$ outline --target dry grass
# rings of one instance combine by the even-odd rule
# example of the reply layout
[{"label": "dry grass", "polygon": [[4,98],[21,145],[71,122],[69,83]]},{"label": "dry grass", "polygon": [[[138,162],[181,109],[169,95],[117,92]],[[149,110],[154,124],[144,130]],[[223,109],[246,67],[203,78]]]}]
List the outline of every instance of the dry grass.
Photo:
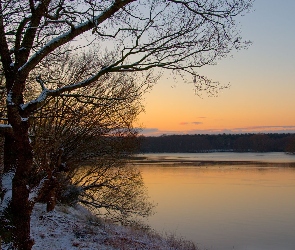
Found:
[{"label": "dry grass", "polygon": [[173,234],[167,236],[167,240],[170,246],[174,248],[174,249],[193,250],[198,250],[199,248],[191,241],[184,239],[180,237],[178,237]]},{"label": "dry grass", "polygon": [[109,227],[108,234],[112,236],[104,240],[104,244],[113,248],[123,250],[136,250],[140,249],[153,250],[197,250],[199,249],[193,242],[177,236],[173,234],[169,234],[163,235],[149,228],[145,227],[138,227],[138,225],[134,226],[124,227],[124,230],[120,230],[117,233],[115,228]]}]

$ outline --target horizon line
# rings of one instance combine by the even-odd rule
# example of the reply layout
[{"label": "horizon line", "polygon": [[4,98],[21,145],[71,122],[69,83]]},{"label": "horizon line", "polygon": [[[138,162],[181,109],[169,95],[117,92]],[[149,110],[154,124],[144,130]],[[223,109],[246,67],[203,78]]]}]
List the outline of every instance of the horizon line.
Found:
[{"label": "horizon line", "polygon": [[200,134],[198,135],[205,134],[213,135],[224,134],[294,134],[295,132],[295,126],[259,126],[261,127],[256,126],[256,127],[241,128],[223,129],[215,129],[193,130],[161,130],[157,128],[138,128],[139,132],[139,135],[144,136],[153,136],[174,135],[193,135]]}]

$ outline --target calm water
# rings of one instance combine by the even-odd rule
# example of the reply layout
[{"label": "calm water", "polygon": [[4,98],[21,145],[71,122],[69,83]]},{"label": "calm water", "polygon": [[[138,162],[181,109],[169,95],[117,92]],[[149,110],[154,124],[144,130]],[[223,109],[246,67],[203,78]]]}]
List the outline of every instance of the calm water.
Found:
[{"label": "calm water", "polygon": [[[151,199],[158,203],[156,214],[149,219],[150,225],[158,231],[175,233],[193,241],[202,249],[223,250],[237,249],[244,250],[295,250],[295,168],[283,167],[279,164],[267,165],[269,166],[255,165],[198,167],[188,166],[150,165],[140,166],[145,183],[148,188]],[[269,159],[274,162],[295,162],[295,156],[277,153],[273,154],[259,154],[211,153],[208,154],[170,154],[166,157],[206,158],[208,160],[227,160],[245,157],[254,161],[258,161],[262,158]],[[154,154],[151,157],[166,156]]]}]

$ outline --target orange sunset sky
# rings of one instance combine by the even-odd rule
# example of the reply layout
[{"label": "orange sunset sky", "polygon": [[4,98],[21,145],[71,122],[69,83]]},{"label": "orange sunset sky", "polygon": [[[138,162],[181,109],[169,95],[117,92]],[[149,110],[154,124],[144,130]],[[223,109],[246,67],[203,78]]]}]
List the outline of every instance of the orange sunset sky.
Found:
[{"label": "orange sunset sky", "polygon": [[217,97],[208,97],[204,92],[201,98],[194,94],[193,84],[184,83],[180,81],[176,82],[162,78],[150,93],[146,94],[144,102],[146,111],[140,115],[136,125],[144,128],[141,134],[148,135],[178,134],[219,133],[280,132],[295,132],[295,29],[294,0],[256,0],[253,9],[246,16],[239,18],[243,38],[253,42],[249,49],[236,52],[219,62],[214,66],[206,66],[198,72],[211,79],[225,85],[230,83],[230,88],[220,91]]}]

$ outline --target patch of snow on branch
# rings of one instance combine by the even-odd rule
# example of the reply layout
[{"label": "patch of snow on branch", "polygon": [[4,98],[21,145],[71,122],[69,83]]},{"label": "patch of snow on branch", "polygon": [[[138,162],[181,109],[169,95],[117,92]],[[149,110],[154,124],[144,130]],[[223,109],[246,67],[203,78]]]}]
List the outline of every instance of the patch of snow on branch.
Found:
[{"label": "patch of snow on branch", "polygon": [[6,129],[4,128],[12,128],[11,124],[0,124],[0,129],[2,128]]},{"label": "patch of snow on branch", "polygon": [[7,95],[7,100],[6,98],[7,102],[7,105],[14,105],[14,103],[12,101],[12,91],[9,91]]},{"label": "patch of snow on branch", "polygon": [[46,89],[44,89],[37,98],[27,103],[20,105],[22,110],[24,110],[29,106],[36,103],[41,103],[46,100],[47,96],[49,91]]},{"label": "patch of snow on branch", "polygon": [[21,121],[23,122],[27,122],[28,121],[28,117],[23,118],[22,116]]},{"label": "patch of snow on branch", "polygon": [[35,9],[37,9],[41,3],[40,1],[36,1],[35,4]]}]

